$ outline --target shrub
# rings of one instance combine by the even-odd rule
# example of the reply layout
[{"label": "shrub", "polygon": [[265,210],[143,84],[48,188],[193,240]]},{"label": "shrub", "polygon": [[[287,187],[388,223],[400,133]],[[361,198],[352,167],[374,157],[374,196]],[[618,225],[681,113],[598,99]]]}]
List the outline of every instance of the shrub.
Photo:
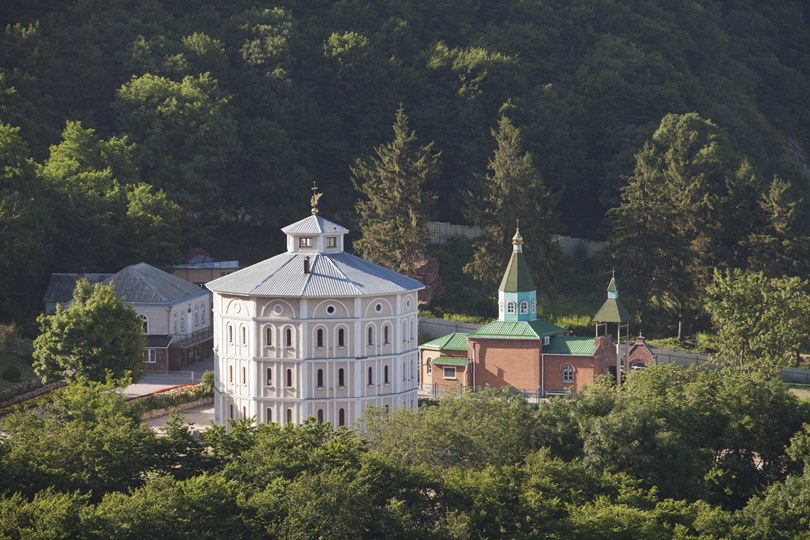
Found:
[{"label": "shrub", "polygon": [[213,397],[214,381],[214,371],[208,370],[203,372],[199,386],[197,390],[198,394],[204,397]]},{"label": "shrub", "polygon": [[594,330],[591,315],[561,315],[553,322],[558,326],[571,331],[575,334],[580,336],[584,336],[592,334]]},{"label": "shrub", "polygon": [[21,373],[19,369],[14,365],[10,365],[3,371],[2,375],[3,379],[10,382],[15,383],[19,382],[21,378]]}]

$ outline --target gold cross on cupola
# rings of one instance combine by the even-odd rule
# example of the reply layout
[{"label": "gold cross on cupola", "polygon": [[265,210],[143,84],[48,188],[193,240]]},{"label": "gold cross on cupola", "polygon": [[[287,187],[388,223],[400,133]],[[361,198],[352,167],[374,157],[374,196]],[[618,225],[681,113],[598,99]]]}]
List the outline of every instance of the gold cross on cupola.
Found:
[{"label": "gold cross on cupola", "polygon": [[313,193],[311,200],[311,211],[312,215],[318,215],[318,210],[317,206],[320,198],[324,193],[318,193],[318,188],[316,183],[313,179],[313,184],[311,189]]}]

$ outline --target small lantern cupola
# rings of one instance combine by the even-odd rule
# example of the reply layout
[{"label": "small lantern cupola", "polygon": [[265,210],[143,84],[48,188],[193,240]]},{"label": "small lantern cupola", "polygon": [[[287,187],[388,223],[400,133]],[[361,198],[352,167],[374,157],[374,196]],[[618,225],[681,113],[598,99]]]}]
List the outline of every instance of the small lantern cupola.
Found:
[{"label": "small lantern cupola", "polygon": [[537,319],[537,311],[536,288],[529,268],[523,253],[523,239],[519,231],[519,222],[516,221],[516,232],[512,239],[513,250],[506,270],[500,285],[498,294],[499,298],[499,321],[533,321]]},{"label": "small lantern cupola", "polygon": [[313,181],[311,204],[311,215],[281,229],[287,236],[287,251],[305,253],[312,258],[310,269],[314,268],[316,263],[314,256],[321,253],[338,253],[343,251],[344,243],[344,237],[349,231],[343,227],[319,216],[318,203],[324,193],[318,193],[318,189]]}]

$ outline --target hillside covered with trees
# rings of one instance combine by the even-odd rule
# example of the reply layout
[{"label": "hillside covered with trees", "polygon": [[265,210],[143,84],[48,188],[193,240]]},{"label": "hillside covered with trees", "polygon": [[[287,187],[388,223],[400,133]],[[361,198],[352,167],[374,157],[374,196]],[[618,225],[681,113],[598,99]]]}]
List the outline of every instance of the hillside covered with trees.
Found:
[{"label": "hillside covered with trees", "polygon": [[[480,223],[499,236],[515,216],[492,218],[498,208],[511,208],[497,186],[487,191],[487,208],[475,208],[478,195],[508,169],[498,162],[509,141],[521,140],[531,186],[521,193],[522,210],[540,209],[542,231],[616,240],[618,247],[638,249],[638,297],[649,298],[669,323],[684,316],[711,279],[710,269],[765,259],[788,239],[770,234],[760,200],[798,205],[794,214],[771,217],[799,237],[809,229],[799,204],[810,192],[807,180],[810,140],[810,33],[805,2],[599,0],[585,1],[452,0],[443,2],[390,0],[163,2],[147,0],[72,1],[8,0],[0,9],[0,226],[0,267],[5,278],[0,293],[0,319],[38,308],[44,281],[51,271],[108,271],[143,259],[155,264],[173,263],[187,246],[206,245],[220,258],[239,258],[248,263],[282,248],[278,228],[305,214],[313,178],[324,192],[322,213],[356,229],[355,204],[362,196],[352,183],[352,166],[366,162],[374,148],[391,140],[391,126],[401,106],[422,143],[441,156],[423,188],[436,195],[432,215],[446,221]],[[703,191],[693,190],[694,168],[669,168],[688,180],[682,184],[663,174],[669,185],[685,187],[692,199],[646,189],[644,171],[661,170],[694,156],[668,154],[684,125],[705,137],[713,152],[697,165]],[[663,263],[650,256],[661,242],[673,247]],[[787,256],[784,274],[796,275],[797,251]],[[655,271],[662,263],[682,271],[672,279]],[[720,234],[716,227],[732,219],[737,229]],[[632,226],[651,219],[655,230]],[[479,255],[469,268],[487,266]],[[652,241],[638,247],[638,234]],[[676,287],[685,297],[668,297]]]}]

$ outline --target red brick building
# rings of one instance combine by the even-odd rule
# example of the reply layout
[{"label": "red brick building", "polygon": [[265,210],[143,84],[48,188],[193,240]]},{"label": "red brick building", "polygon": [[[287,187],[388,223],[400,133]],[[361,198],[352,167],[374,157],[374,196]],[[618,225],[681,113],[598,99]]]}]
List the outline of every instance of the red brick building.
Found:
[{"label": "red brick building", "polygon": [[[422,390],[436,395],[486,387],[508,387],[532,397],[563,394],[580,389],[600,375],[615,373],[617,362],[617,348],[608,332],[598,335],[608,322],[626,325],[630,315],[619,300],[614,278],[608,288],[608,299],[597,315],[596,337],[571,336],[567,330],[537,318],[535,286],[522,251],[522,238],[518,231],[513,239],[513,252],[499,288],[499,318],[468,334],[456,333],[433,340],[420,346],[420,382]],[[652,360],[643,351],[645,345],[634,348],[633,353],[649,365]]]}]

